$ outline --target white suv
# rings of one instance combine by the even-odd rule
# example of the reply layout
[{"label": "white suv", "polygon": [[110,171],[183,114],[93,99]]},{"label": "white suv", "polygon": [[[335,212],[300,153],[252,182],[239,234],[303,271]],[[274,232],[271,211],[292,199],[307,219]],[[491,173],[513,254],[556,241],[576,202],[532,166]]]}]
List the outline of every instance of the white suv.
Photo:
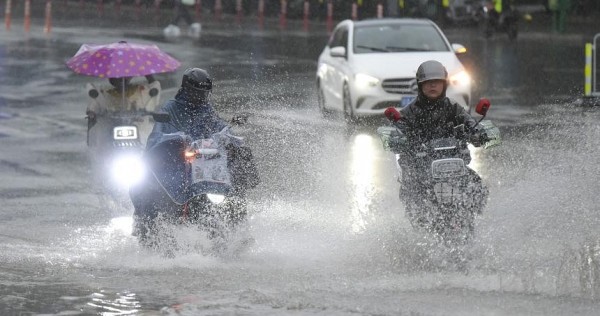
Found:
[{"label": "white suv", "polygon": [[445,66],[449,74],[449,85],[446,95],[467,110],[471,101],[471,79],[456,55],[465,52],[465,47],[459,44],[451,44],[437,25],[428,19],[377,19],[360,21],[345,20],[339,23],[334,30],[328,43],[319,57],[316,77],[317,82],[319,105],[324,114],[335,110],[344,112],[344,116],[348,119],[382,114],[388,106],[403,107],[413,100],[417,94],[416,72],[419,65],[426,60],[437,60]]}]

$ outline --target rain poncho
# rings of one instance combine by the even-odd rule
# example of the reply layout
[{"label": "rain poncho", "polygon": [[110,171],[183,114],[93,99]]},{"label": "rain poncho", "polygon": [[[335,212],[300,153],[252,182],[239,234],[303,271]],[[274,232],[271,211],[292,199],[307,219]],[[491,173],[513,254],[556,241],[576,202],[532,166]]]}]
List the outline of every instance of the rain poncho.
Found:
[{"label": "rain poncho", "polygon": [[150,149],[155,145],[162,140],[165,134],[170,134],[182,132],[194,139],[210,137],[213,133],[218,132],[227,126],[227,123],[218,117],[212,106],[208,103],[201,105],[191,103],[183,90],[180,90],[174,99],[167,101],[162,110],[170,115],[172,121],[165,123],[157,122],[154,126],[152,133],[149,135],[146,148]]},{"label": "rain poncho", "polygon": [[453,135],[453,128],[463,123],[468,130],[472,130],[476,125],[476,121],[458,104],[450,101],[447,97],[434,101],[430,101],[421,94],[415,100],[400,111],[402,116],[400,123],[404,126],[403,132],[407,135],[409,141],[418,144],[437,138],[449,137]]}]

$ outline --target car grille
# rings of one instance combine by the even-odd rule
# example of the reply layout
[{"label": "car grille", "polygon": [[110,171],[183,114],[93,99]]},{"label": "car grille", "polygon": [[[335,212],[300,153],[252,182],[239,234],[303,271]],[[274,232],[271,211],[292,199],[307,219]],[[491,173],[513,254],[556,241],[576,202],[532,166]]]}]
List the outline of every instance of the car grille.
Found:
[{"label": "car grille", "polygon": [[394,79],[387,79],[383,81],[382,86],[384,90],[389,93],[398,94],[417,94],[418,88],[415,78],[398,78]]}]

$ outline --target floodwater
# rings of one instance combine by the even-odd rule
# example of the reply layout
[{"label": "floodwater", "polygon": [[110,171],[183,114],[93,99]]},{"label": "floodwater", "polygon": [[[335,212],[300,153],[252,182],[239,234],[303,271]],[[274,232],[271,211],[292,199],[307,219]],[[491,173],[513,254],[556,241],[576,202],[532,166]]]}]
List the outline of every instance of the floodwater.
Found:
[{"label": "floodwater", "polygon": [[[324,120],[317,111],[314,81],[316,58],[328,35],[323,32],[283,32],[270,30],[205,28],[200,39],[163,40],[160,27],[125,31],[112,28],[56,26],[51,35],[2,32],[0,51],[0,206],[0,314],[89,315],[581,315],[597,315],[600,293],[600,249],[598,197],[600,134],[598,109],[576,105],[582,90],[581,37],[571,35],[523,34],[515,44],[500,36],[484,41],[467,29],[448,29],[450,39],[470,48],[465,60],[477,83],[476,95],[489,97],[493,104],[489,117],[502,129],[503,146],[474,152],[474,165],[490,188],[490,199],[484,214],[476,220],[476,237],[468,250],[468,272],[457,269],[439,246],[411,230],[398,199],[392,154],[384,152],[374,130],[384,121],[373,120],[349,129],[340,118]],[[256,243],[219,256],[185,251],[170,259],[142,249],[130,234],[132,209],[126,201],[114,201],[93,178],[85,142],[85,83],[99,80],[74,74],[63,64],[84,43],[90,42],[89,34],[94,34],[93,43],[127,40],[158,45],[183,63],[178,73],[156,76],[163,84],[162,100],[173,97],[182,70],[193,65],[208,69],[215,78],[214,103],[224,118],[242,110],[254,113],[248,124],[237,129],[253,149],[263,181],[249,196],[250,217],[247,231]],[[203,242],[197,233],[181,231],[181,240],[190,243]]]}]

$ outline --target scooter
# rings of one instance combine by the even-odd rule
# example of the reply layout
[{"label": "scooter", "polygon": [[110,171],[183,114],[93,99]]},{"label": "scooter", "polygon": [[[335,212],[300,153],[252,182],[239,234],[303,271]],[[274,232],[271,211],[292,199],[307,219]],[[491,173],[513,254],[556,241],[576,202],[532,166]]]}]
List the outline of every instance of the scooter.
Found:
[{"label": "scooter", "polygon": [[471,159],[468,143],[480,145],[485,149],[501,144],[500,132],[490,120],[482,121],[491,105],[487,99],[481,99],[475,110],[483,116],[478,123],[483,126],[483,133],[475,134],[465,129],[464,125],[454,126],[454,136],[434,139],[421,144],[413,144],[407,139],[404,125],[400,123],[401,115],[395,108],[389,108],[384,112],[393,126],[380,126],[377,131],[385,150],[394,152],[400,185],[400,199],[404,202],[406,215],[413,228],[424,231],[440,239],[443,243],[453,246],[467,244],[473,237],[475,225],[475,216],[482,212],[488,193],[478,174],[467,166]]},{"label": "scooter", "polygon": [[[247,218],[245,190],[258,185],[258,175],[250,149],[244,146],[244,138],[230,134],[231,124],[220,131],[202,138],[194,139],[183,133],[166,134],[151,148],[145,153],[144,160],[149,171],[144,181],[130,190],[130,195],[136,210],[144,210],[134,218],[134,233],[143,247],[171,254],[180,246],[172,233],[172,228],[183,226],[196,228],[214,242],[214,248],[227,246],[228,239]],[[231,120],[236,124],[244,124],[247,118],[246,113]]]},{"label": "scooter", "polygon": [[161,89],[158,81],[146,84],[135,84],[134,92],[126,97],[119,97],[112,88],[99,88],[89,82],[87,86],[88,94],[90,98],[86,117],[88,125],[87,134],[87,143],[90,150],[91,158],[97,173],[97,180],[104,183],[103,187],[114,195],[120,196],[119,191],[127,192],[129,186],[140,180],[144,171],[143,165],[140,160],[144,149],[146,140],[153,126],[152,118],[158,117],[164,114],[154,112],[158,105]]},{"label": "scooter", "polygon": [[[146,117],[151,117],[155,120],[159,119],[164,119],[164,113],[149,112],[144,110],[123,112],[105,115],[102,129],[98,131],[98,137],[102,145],[95,153],[94,159],[102,173],[109,175],[103,179],[107,182],[106,187],[125,192],[133,185],[139,182],[144,176],[146,169],[142,160],[142,156],[144,148],[139,129],[136,124],[144,121]],[[93,122],[93,119],[88,118],[88,122]]]}]

